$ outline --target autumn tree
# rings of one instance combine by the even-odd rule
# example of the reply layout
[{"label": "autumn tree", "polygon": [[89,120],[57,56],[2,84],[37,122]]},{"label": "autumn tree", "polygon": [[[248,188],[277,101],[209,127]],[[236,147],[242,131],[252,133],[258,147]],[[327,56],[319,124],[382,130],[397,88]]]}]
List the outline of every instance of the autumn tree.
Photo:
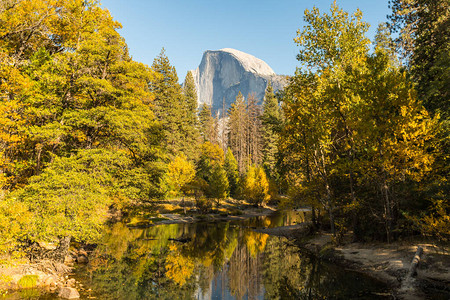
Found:
[{"label": "autumn tree", "polygon": [[432,116],[436,115],[440,116],[439,127],[433,147],[436,154],[432,174],[422,182],[418,194],[420,198],[431,199],[429,205],[426,209],[430,214],[425,213],[425,207],[419,209],[422,216],[419,228],[424,229],[428,232],[433,232],[433,227],[440,222],[430,223],[431,220],[439,219],[443,220],[448,219],[449,213],[441,214],[447,210],[443,209],[446,199],[442,196],[449,193],[448,177],[450,172],[449,156],[450,142],[449,101],[450,87],[449,66],[450,62],[449,45],[450,12],[448,8],[448,1],[442,0],[431,1],[425,0],[406,1],[402,0],[392,0],[390,4],[392,11],[389,24],[391,31],[398,33],[396,44],[406,62],[407,69],[416,85],[419,99],[423,101],[425,107]]},{"label": "autumn tree", "polygon": [[252,165],[249,168],[244,180],[243,187],[243,194],[247,200],[256,205],[260,206],[266,203],[270,199],[269,190],[269,183],[263,168]]},{"label": "autumn tree", "polygon": [[[359,11],[350,16],[333,3],[329,14],[321,14],[315,7],[312,12],[305,11],[305,19],[309,25],[299,32],[296,41],[301,47],[298,58],[305,67],[304,71],[298,70],[286,91],[285,106],[286,121],[280,145],[285,155],[283,163],[291,170],[290,176],[304,194],[315,194],[328,211],[331,229],[335,230],[335,206],[345,207],[344,219],[338,221],[338,230],[345,230],[346,225],[352,227],[356,235],[369,228],[360,229],[366,215],[376,212],[379,228],[383,228],[388,242],[392,238],[391,234],[397,223],[401,203],[395,193],[405,180],[417,181],[429,170],[433,158],[427,148],[435,127],[435,121],[430,119],[417,100],[411,84],[402,72],[391,51],[379,43],[374,54],[368,52],[368,40],[365,36],[368,25],[362,21],[362,15]],[[303,174],[296,173],[295,168],[301,168]]]},{"label": "autumn tree", "polygon": [[187,160],[187,157],[182,153],[176,156],[174,160],[169,163],[166,175],[166,182],[169,188],[169,193],[173,196],[177,196],[181,194],[185,188],[187,184],[191,182],[195,176],[195,168],[193,164]]},{"label": "autumn tree", "polygon": [[[352,70],[358,70],[364,65],[369,41],[365,36],[369,25],[362,21],[362,13],[358,10],[351,17],[334,3],[331,7],[329,14],[321,15],[316,7],[311,11],[305,10],[305,21],[310,25],[302,31],[298,31],[295,41],[300,47],[297,58],[307,71],[302,74],[298,69],[297,78],[292,81],[297,82],[306,81],[311,88],[301,92],[296,86],[292,98],[294,106],[300,105],[297,109],[287,105],[285,113],[289,115],[301,113],[300,117],[312,126],[299,130],[303,131],[304,149],[311,154],[304,163],[314,167],[315,174],[319,176],[327,209],[329,213],[331,228],[334,234],[334,208],[336,201],[331,183],[331,176],[332,170],[338,162],[332,152],[337,147],[346,149],[349,163],[345,163],[346,172],[352,173],[351,168],[352,147],[351,110],[355,99],[353,90],[346,87],[351,82]],[[303,114],[309,114],[308,109],[312,109],[313,119],[304,118]],[[304,96],[310,97],[314,99],[310,104],[305,102]],[[354,179],[349,175],[349,184],[353,190]]]},{"label": "autumn tree", "polygon": [[[205,183],[204,188],[204,193],[209,197],[213,197],[219,199],[223,196],[224,197],[222,193],[216,194],[215,189],[220,189],[226,185],[226,192],[228,192],[228,180],[223,180],[223,175],[225,171],[223,170],[224,158],[224,154],[222,148],[218,145],[210,142],[206,142],[201,145],[201,151],[200,158],[198,162],[196,167],[197,175],[198,179]],[[226,172],[225,175],[226,178]]]},{"label": "autumn tree", "polygon": [[131,59],[124,41],[117,31],[121,26],[111,15],[96,2],[79,0],[69,1],[14,1],[2,2],[0,14],[0,58],[7,65],[1,64],[0,130],[1,174],[3,189],[15,192],[5,195],[7,199],[21,203],[32,213],[33,224],[28,227],[36,229],[28,232],[27,239],[32,241],[38,238],[52,241],[65,235],[88,240],[96,236],[104,218],[106,209],[112,205],[118,208],[150,200],[160,195],[159,184],[162,172],[160,140],[160,127],[151,109],[151,104],[154,97],[148,87],[155,78],[154,72],[146,66]]}]

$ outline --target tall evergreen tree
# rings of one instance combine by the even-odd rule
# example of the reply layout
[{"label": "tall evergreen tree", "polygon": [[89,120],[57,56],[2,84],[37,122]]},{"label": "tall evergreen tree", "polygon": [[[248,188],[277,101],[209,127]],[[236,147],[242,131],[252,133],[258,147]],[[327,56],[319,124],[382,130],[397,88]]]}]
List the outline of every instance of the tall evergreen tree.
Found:
[{"label": "tall evergreen tree", "polygon": [[228,112],[229,120],[228,124],[229,128],[228,132],[229,136],[229,144],[228,142],[230,148],[236,156],[238,164],[238,169],[240,174],[243,175],[247,169],[248,161],[248,117],[245,100],[242,94],[239,92],[238,97],[237,95],[235,102],[231,106]]},{"label": "tall evergreen tree", "polygon": [[262,157],[261,148],[262,144],[261,137],[261,121],[260,119],[261,111],[254,94],[249,94],[247,101],[247,114],[248,118],[247,127],[248,147],[247,151],[248,151],[249,164],[261,165]]},{"label": "tall evergreen tree", "polygon": [[280,109],[277,98],[275,97],[271,83],[269,81],[264,97],[263,112],[261,116],[262,130],[262,140],[263,144],[262,151],[262,163],[265,170],[268,175],[272,179],[276,177],[276,166],[278,151],[278,147],[277,143],[279,137],[278,133],[282,122]]},{"label": "tall evergreen tree", "polygon": [[236,160],[230,148],[228,148],[226,154],[224,164],[224,168],[227,174],[228,181],[229,183],[230,195],[231,197],[235,197],[236,195],[239,179],[238,165]]},{"label": "tall evergreen tree", "polygon": [[157,75],[156,79],[150,83],[150,89],[155,96],[154,103],[154,111],[157,118],[161,123],[164,131],[164,143],[170,157],[171,158],[175,157],[178,152],[184,149],[185,141],[185,137],[182,131],[184,123],[183,100],[182,88],[178,82],[178,77],[175,68],[171,65],[169,60],[165,53],[165,49],[163,48],[160,54],[155,59],[152,65],[152,69]]},{"label": "tall evergreen tree", "polygon": [[224,199],[228,196],[229,184],[228,180],[227,175],[224,169],[220,164],[215,164],[212,168],[208,183],[209,185],[207,192],[207,195],[211,198],[215,199],[218,206],[220,203],[220,199]]},{"label": "tall evergreen tree", "polygon": [[195,86],[194,79],[191,72],[189,71],[186,76],[183,87],[183,91],[184,99],[183,105],[184,119],[183,130],[182,130],[185,135],[185,142],[184,151],[189,160],[196,160],[198,157],[198,147],[200,143],[200,135],[198,123],[197,111],[198,103],[197,96],[197,92]]},{"label": "tall evergreen tree", "polygon": [[200,111],[199,116],[200,129],[200,133],[203,138],[204,142],[208,141],[212,143],[216,143],[217,141],[216,123],[211,113],[211,108],[208,104],[203,104]]}]

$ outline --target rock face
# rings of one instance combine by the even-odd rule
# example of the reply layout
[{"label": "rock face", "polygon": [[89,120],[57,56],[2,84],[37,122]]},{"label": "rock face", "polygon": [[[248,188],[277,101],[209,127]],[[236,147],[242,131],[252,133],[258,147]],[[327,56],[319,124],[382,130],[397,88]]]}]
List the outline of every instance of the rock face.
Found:
[{"label": "rock face", "polygon": [[225,99],[225,110],[227,110],[234,101],[240,91],[247,99],[248,93],[254,93],[259,103],[262,103],[266,87],[270,80],[275,91],[283,88],[287,83],[286,76],[276,75],[272,69],[263,61],[249,54],[234,49],[226,48],[215,51],[209,51],[204,52],[202,60],[198,68],[192,71],[197,90],[198,98],[200,107],[204,103],[212,106],[213,114],[220,111],[220,116],[222,116],[223,99]]}]

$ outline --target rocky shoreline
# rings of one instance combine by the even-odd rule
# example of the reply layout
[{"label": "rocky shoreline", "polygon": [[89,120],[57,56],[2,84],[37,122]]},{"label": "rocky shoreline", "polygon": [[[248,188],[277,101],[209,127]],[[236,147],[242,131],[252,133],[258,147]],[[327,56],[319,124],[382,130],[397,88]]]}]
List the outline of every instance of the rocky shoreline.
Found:
[{"label": "rocky shoreline", "polygon": [[[308,223],[291,226],[287,226],[275,228],[257,229],[255,231],[277,236],[284,236],[295,242],[298,247],[318,257],[339,265],[350,270],[362,273],[383,282],[392,289],[392,299],[433,299],[428,295],[428,291],[434,290],[445,299],[450,299],[450,253],[448,249],[431,244],[418,241],[395,242],[390,244],[384,243],[353,243],[348,240],[336,245],[331,234],[323,232],[312,234]],[[407,278],[413,258],[418,247],[424,249],[414,277]]]},{"label": "rocky shoreline", "polygon": [[78,291],[84,289],[81,283],[77,282],[74,278],[70,278],[73,267],[77,264],[84,264],[88,263],[88,253],[84,248],[70,250],[63,263],[59,263],[51,260],[43,260],[33,263],[22,261],[16,261],[10,264],[0,265],[0,295],[6,296],[10,296],[14,299],[17,297],[21,298],[21,292],[28,291],[34,291],[37,295],[46,294],[54,294],[63,299],[78,299],[80,296]]}]

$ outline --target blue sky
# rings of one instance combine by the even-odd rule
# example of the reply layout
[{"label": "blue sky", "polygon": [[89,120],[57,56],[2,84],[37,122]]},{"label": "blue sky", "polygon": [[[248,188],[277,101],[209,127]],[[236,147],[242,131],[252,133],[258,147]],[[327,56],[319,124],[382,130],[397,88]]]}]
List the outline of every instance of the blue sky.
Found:
[{"label": "blue sky", "polygon": [[[164,46],[167,55],[177,71],[181,83],[188,70],[194,69],[199,65],[204,51],[225,48],[234,48],[251,54],[265,61],[278,74],[292,75],[299,64],[295,59],[298,49],[293,40],[298,29],[304,27],[303,14],[305,9],[315,6],[322,12],[329,11],[332,0],[305,1],[301,0],[224,0],[220,1],[214,0],[101,0],[102,6],[108,9],[116,20],[122,23],[123,27],[120,32],[125,38],[134,60],[150,65]],[[373,39],[378,23],[386,21],[386,17],[390,12],[387,0],[338,0],[337,4],[348,12],[353,12],[358,8],[363,12],[364,18],[371,26],[368,36]]]}]

